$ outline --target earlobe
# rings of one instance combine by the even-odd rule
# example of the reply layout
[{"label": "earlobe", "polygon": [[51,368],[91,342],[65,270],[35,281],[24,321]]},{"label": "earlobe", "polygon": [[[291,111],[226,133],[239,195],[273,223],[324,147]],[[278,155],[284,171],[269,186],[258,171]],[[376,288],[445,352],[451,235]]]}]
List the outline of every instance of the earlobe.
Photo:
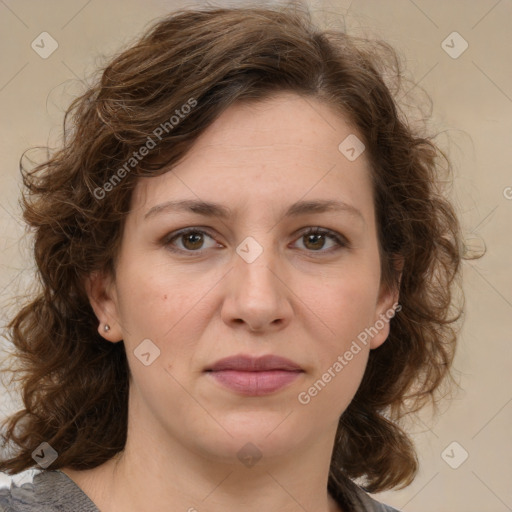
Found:
[{"label": "earlobe", "polygon": [[389,336],[390,330],[390,321],[401,308],[399,303],[400,285],[403,267],[403,258],[395,259],[395,265],[399,273],[397,281],[390,286],[382,282],[372,332],[376,334],[371,338],[370,347],[372,349],[377,348],[383,344]]},{"label": "earlobe", "polygon": [[390,321],[401,308],[398,302],[398,293],[390,293],[386,295],[385,300],[381,301],[377,309],[373,326],[371,330],[373,334],[370,344],[370,348],[373,349],[377,348],[383,344],[389,336],[390,330]]},{"label": "earlobe", "polygon": [[90,274],[86,279],[84,283],[84,287],[90,302],[92,308],[99,322],[98,329],[99,334],[108,341],[115,342],[121,341],[123,337],[118,320],[117,296],[115,286],[112,281],[111,277],[103,273],[96,271]]}]

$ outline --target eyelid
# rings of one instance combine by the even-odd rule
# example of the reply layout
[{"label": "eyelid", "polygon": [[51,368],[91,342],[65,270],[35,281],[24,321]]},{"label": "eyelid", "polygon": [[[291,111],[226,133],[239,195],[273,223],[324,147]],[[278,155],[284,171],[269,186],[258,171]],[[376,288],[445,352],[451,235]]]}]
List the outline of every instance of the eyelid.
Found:
[{"label": "eyelid", "polygon": [[[168,247],[170,246],[172,241],[182,236],[192,232],[204,234],[208,236],[213,239],[215,239],[212,233],[210,233],[209,229],[201,226],[192,226],[180,229],[167,234],[161,239],[161,244]],[[174,252],[189,253],[193,253],[200,254],[206,250],[202,249],[195,251],[185,251],[181,249],[169,249]]]},{"label": "eyelid", "polygon": [[[294,235],[294,242],[306,235],[313,234],[323,235],[334,241],[337,246],[326,250],[322,250],[314,251],[312,250],[306,251],[310,254],[328,254],[344,248],[350,248],[351,245],[348,239],[342,234],[334,230],[317,226],[311,226],[299,229]],[[163,246],[170,247],[172,241],[180,237],[189,233],[198,233],[206,235],[215,240],[215,236],[210,232],[210,228],[199,226],[190,226],[171,232],[164,236],[161,240]],[[171,248],[170,251],[185,254],[203,254],[207,249],[200,249],[195,251],[176,248]]]}]

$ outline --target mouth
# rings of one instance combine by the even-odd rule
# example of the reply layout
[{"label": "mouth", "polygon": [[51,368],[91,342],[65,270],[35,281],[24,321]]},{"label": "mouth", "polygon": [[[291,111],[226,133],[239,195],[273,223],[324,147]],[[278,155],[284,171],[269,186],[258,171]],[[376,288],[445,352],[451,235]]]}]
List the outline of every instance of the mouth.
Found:
[{"label": "mouth", "polygon": [[269,355],[258,357],[254,357],[243,355],[238,355],[219,360],[210,367],[205,370],[210,372],[225,371],[262,372],[269,371],[303,371],[299,365],[288,359],[279,356]]},{"label": "mouth", "polygon": [[286,387],[298,378],[304,371],[299,365],[288,359],[272,355],[263,356],[258,358],[241,355],[221,359],[204,371],[224,387],[239,394],[249,396],[261,396],[273,393]]}]

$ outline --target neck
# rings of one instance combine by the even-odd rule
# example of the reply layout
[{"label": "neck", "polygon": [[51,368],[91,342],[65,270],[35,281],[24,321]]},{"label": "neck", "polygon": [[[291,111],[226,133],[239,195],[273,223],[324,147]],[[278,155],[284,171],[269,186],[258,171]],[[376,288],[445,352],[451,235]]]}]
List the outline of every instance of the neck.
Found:
[{"label": "neck", "polygon": [[109,506],[104,512],[145,510],[149,502],[154,512],[167,512],[171,510],[221,512],[227,510],[296,512],[307,510],[311,512],[332,512],[340,510],[327,492],[327,482],[328,470],[320,469],[318,464],[311,463],[311,457],[290,456],[288,460],[274,461],[259,461],[253,466],[246,466],[239,461],[219,463],[189,453],[184,456],[182,447],[143,452],[128,443],[125,450],[112,460],[105,488],[109,497]]}]

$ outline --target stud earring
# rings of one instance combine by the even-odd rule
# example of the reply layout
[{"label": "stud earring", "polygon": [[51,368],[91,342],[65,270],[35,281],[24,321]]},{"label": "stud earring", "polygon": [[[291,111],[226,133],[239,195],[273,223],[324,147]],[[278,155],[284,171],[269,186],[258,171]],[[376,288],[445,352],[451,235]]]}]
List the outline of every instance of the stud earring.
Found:
[{"label": "stud earring", "polygon": [[110,326],[107,324],[105,324],[104,329],[105,333],[106,332],[110,331]]}]

